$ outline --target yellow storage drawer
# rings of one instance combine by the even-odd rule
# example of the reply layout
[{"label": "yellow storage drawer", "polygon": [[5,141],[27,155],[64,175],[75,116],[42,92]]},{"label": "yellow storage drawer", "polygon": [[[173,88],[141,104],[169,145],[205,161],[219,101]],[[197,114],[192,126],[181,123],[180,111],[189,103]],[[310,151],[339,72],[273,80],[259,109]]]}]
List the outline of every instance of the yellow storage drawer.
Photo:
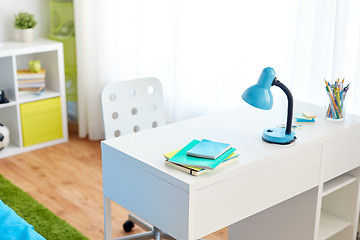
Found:
[{"label": "yellow storage drawer", "polygon": [[20,109],[22,129],[23,141],[23,146],[27,146],[61,138],[63,137],[62,130],[61,107],[60,96],[55,98],[47,99],[34,102],[24,103],[20,105]]}]

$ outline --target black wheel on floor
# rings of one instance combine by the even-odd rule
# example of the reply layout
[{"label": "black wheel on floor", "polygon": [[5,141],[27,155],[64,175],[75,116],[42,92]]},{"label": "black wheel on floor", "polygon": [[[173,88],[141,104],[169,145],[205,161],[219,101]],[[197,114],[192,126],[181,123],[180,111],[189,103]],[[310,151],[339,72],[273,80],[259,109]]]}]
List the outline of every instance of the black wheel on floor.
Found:
[{"label": "black wheel on floor", "polygon": [[135,225],[134,225],[133,221],[129,220],[128,220],[123,224],[123,228],[125,232],[129,232],[133,229]]}]

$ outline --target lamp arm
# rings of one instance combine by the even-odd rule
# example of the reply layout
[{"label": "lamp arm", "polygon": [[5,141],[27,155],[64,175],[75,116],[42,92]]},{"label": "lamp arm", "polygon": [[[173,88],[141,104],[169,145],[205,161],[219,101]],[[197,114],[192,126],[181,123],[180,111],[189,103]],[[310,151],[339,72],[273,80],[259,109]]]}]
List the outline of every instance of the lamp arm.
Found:
[{"label": "lamp arm", "polygon": [[292,123],[293,111],[293,97],[289,89],[275,77],[272,83],[272,87],[274,85],[279,87],[280,88],[284,91],[287,97],[288,101],[288,107],[287,120],[285,134],[290,134],[291,132]]}]

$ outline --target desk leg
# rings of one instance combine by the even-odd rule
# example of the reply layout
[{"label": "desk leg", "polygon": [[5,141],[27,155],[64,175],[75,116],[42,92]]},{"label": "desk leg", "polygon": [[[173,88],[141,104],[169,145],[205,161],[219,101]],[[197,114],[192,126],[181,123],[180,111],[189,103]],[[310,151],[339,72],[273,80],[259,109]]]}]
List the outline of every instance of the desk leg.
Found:
[{"label": "desk leg", "polygon": [[112,238],[112,227],[111,204],[111,200],[105,196],[104,195],[104,200],[103,198],[104,204],[104,226],[105,236],[105,240],[111,240]]}]

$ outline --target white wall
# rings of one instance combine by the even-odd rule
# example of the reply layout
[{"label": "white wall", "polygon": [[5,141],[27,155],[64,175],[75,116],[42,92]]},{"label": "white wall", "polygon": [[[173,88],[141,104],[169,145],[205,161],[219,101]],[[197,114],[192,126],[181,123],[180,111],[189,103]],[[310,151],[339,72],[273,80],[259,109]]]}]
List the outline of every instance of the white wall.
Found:
[{"label": "white wall", "polygon": [[50,29],[50,21],[49,0],[0,0],[0,41],[4,41],[13,40],[16,38],[16,32],[13,26],[14,24],[14,15],[21,11],[25,11],[34,14],[35,18],[38,22],[37,26],[35,28],[35,37],[47,37],[49,33]]}]

